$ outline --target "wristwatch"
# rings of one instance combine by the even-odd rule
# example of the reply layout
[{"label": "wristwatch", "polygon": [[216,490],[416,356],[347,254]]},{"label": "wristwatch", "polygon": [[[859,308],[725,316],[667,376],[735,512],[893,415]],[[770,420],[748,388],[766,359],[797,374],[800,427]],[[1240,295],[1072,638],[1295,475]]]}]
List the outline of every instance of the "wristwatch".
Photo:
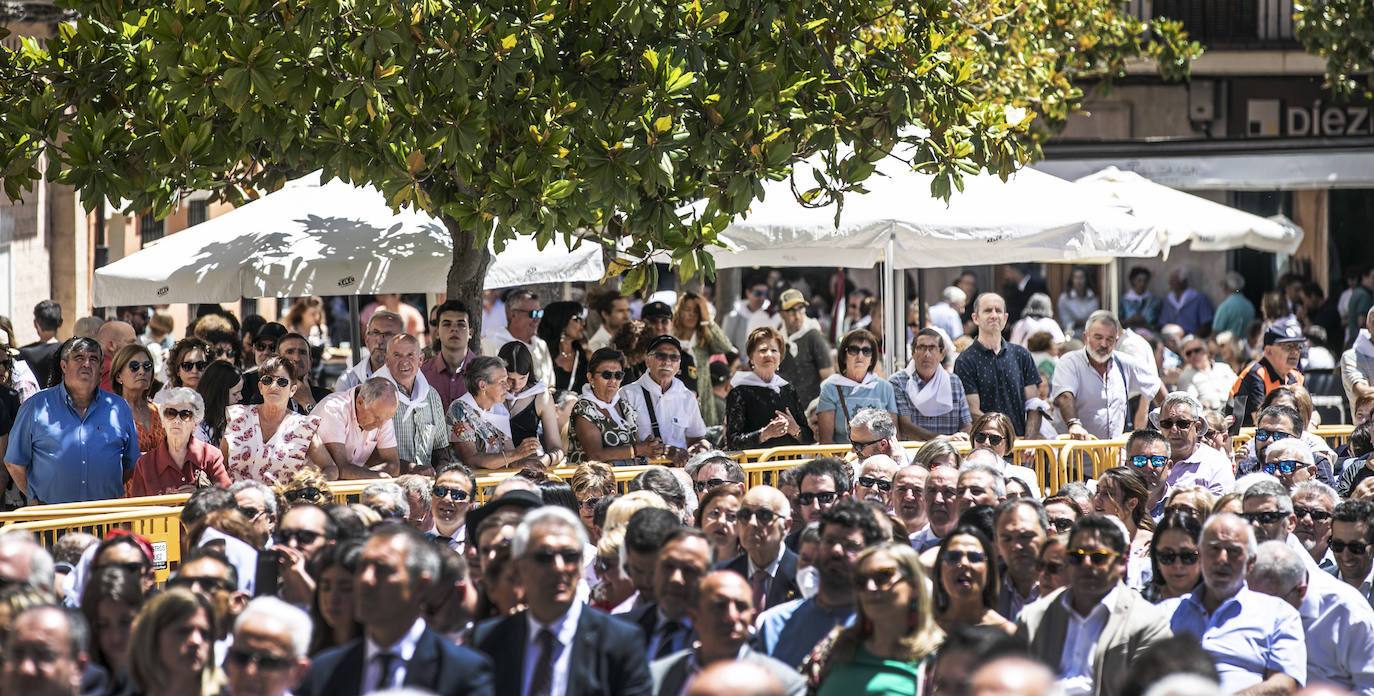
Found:
[{"label": "wristwatch", "polygon": [[1066,422],[1068,426],[1081,425],[1082,423],[1081,419],[1077,418],[1071,418]]}]

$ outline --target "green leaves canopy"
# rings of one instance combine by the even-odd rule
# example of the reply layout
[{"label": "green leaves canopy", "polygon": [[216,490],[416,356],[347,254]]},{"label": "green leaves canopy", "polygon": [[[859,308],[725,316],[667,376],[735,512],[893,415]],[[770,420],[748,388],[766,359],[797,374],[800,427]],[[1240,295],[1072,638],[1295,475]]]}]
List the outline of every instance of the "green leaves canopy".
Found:
[{"label": "green leaves canopy", "polygon": [[1366,0],[1296,0],[1294,6],[1296,35],[1308,50],[1323,56],[1327,61],[1327,81],[1336,93],[1345,96],[1362,95],[1365,99],[1374,98],[1374,5]]}]

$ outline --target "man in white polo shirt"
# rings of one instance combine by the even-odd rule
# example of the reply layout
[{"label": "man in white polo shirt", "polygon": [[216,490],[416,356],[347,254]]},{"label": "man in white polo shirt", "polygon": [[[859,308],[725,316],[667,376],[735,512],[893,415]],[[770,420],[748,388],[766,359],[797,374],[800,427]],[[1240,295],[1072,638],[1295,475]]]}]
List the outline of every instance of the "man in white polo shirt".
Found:
[{"label": "man in white polo shirt", "polygon": [[1117,438],[1124,432],[1130,416],[1128,404],[1129,394],[1136,392],[1160,405],[1166,395],[1158,376],[1129,356],[1116,353],[1114,349],[1121,332],[1120,322],[1114,314],[1104,309],[1091,313],[1085,324],[1085,348],[1062,356],[1055,368],[1051,398],[1066,420],[1070,437],[1079,440]]},{"label": "man in white polo shirt", "polygon": [[620,388],[620,395],[635,408],[638,432],[651,434],[665,443],[667,455],[678,466],[684,465],[688,457],[688,448],[700,444],[708,448],[710,444],[703,441],[706,431],[696,396],[676,377],[682,358],[681,343],[672,335],[661,335],[650,340],[645,357],[647,371],[637,380]]}]

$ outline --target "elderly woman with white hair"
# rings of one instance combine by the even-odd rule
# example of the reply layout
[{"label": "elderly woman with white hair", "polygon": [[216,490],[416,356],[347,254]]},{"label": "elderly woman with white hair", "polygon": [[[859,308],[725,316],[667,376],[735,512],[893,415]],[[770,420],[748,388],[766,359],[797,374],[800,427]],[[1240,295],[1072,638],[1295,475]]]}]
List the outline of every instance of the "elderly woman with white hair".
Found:
[{"label": "elderly woman with white hair", "polygon": [[1054,320],[1054,312],[1051,298],[1046,293],[1034,293],[1028,300],[1020,318],[1012,327],[1010,337],[1011,342],[1025,347],[1030,336],[1043,332],[1050,334],[1054,344],[1064,343],[1065,336],[1058,322]]},{"label": "elderly woman with white hair", "polygon": [[193,433],[202,420],[205,410],[202,398],[195,390],[185,387],[172,387],[160,391],[153,399],[154,417],[159,418],[165,435],[163,443],[143,454],[138,460],[128,487],[128,494],[135,497],[188,492],[211,486],[227,487],[232,483],[224,465],[222,453],[218,448],[193,437]]},{"label": "elderly woman with white hair", "polygon": [[1294,486],[1305,481],[1312,480],[1317,477],[1315,458],[1310,447],[1299,438],[1287,438],[1269,444],[1265,452],[1265,461],[1262,465],[1262,471],[1277,477],[1282,484],[1291,492]]}]

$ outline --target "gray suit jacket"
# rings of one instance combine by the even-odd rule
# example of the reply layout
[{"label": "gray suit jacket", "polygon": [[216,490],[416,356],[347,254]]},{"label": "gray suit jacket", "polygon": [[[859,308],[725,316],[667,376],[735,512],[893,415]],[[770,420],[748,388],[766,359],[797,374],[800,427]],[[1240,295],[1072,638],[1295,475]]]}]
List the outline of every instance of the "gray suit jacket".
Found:
[{"label": "gray suit jacket", "polygon": [[[689,674],[693,649],[684,649],[654,661],[650,665],[654,696],[678,696],[687,682],[693,674]],[[784,693],[788,696],[802,696],[806,690],[806,681],[799,671],[776,659],[755,651],[746,645],[739,660],[756,664],[771,673],[784,686]]]},{"label": "gray suit jacket", "polygon": [[[1109,608],[1109,617],[1096,645],[1093,658],[1094,696],[1115,696],[1120,693],[1131,662],[1145,651],[1172,634],[1168,617],[1135,590],[1119,585],[1115,605]],[[1060,600],[1068,589],[1062,588],[1024,608],[1017,622],[1017,638],[1026,644],[1031,655],[1042,660],[1057,672],[1066,641],[1070,610]]]}]

